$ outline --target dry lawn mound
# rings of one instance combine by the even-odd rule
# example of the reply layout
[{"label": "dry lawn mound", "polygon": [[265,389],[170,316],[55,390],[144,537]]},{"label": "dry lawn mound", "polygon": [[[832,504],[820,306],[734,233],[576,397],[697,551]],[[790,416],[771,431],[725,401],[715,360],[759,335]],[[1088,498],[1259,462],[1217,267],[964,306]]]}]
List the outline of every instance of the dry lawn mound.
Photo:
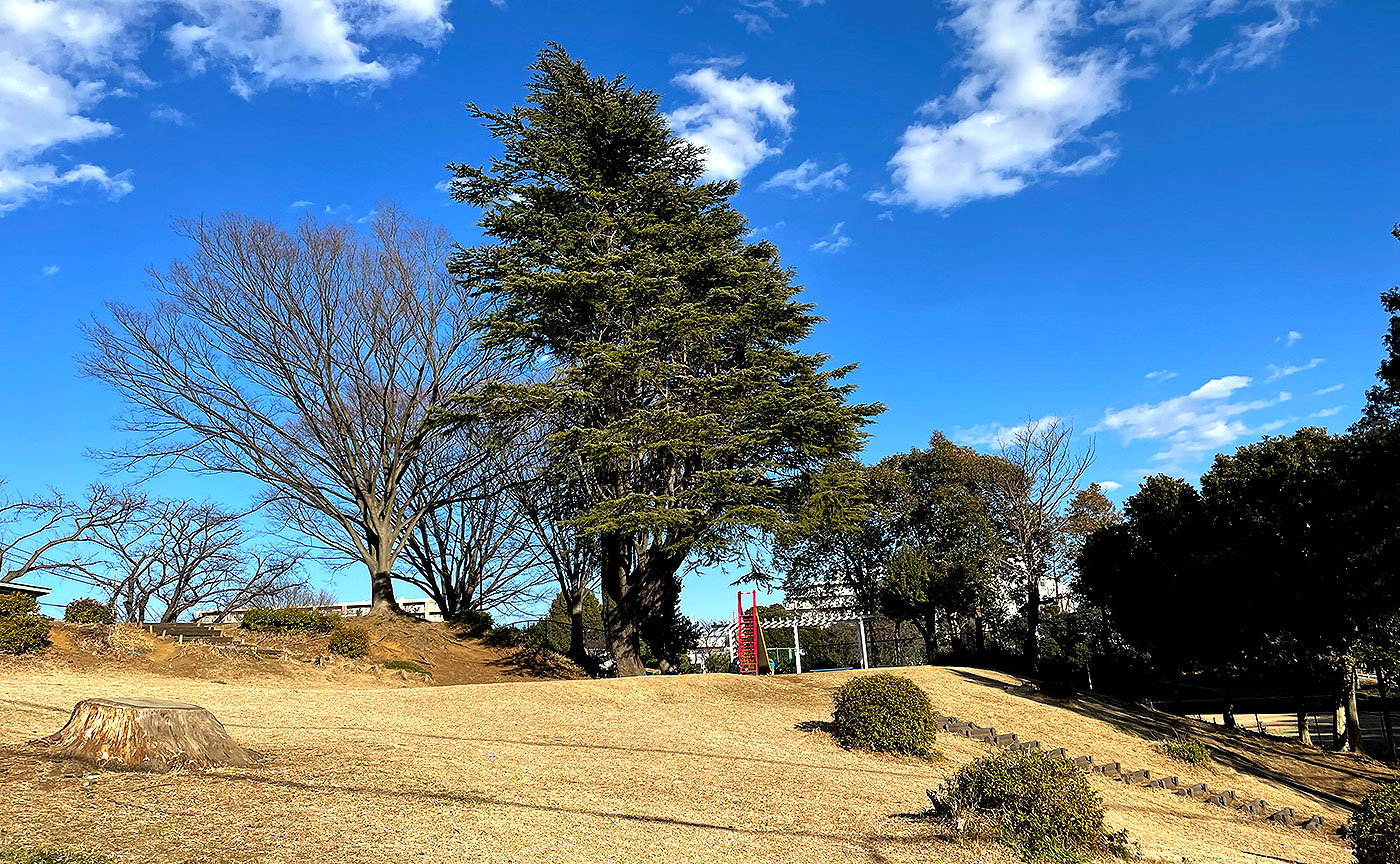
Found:
[{"label": "dry lawn mound", "polygon": [[[925,806],[924,791],[960,763],[988,751],[981,743],[940,735],[941,763],[842,751],[823,730],[833,692],[852,672],[755,679],[724,675],[367,690],[264,683],[219,683],[144,671],[32,669],[11,665],[0,668],[0,846],[26,839],[107,852],[118,862],[484,862],[955,862],[1010,861],[1002,850],[951,843],[914,815]],[[1346,818],[1344,809],[1270,769],[1229,762],[1196,769],[1166,760],[1129,720],[1155,715],[1097,716],[1114,708],[1086,702],[1056,703],[1024,694],[1015,678],[970,670],[922,667],[901,670],[925,687],[939,710],[1080,752],[1321,814],[1333,829]],[[192,702],[213,710],[241,745],[266,755],[258,767],[166,776],[92,772],[80,765],[41,762],[21,745],[60,726],[79,698],[136,694]],[[1334,837],[1280,827],[1163,792],[1135,789],[1095,775],[1091,781],[1107,803],[1109,826],[1129,829],[1149,861],[1193,862],[1298,861],[1319,864],[1350,862],[1348,848]],[[1352,769],[1312,750],[1313,759],[1335,775]]]}]

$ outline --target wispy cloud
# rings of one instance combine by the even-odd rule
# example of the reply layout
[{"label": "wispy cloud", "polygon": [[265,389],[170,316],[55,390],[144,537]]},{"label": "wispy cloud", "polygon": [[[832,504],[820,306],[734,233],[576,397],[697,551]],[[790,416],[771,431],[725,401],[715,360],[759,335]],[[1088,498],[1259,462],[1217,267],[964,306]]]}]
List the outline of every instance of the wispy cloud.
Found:
[{"label": "wispy cloud", "polygon": [[1108,409],[1096,428],[1117,433],[1124,444],[1140,440],[1162,441],[1167,446],[1152,456],[1155,461],[1176,464],[1198,458],[1204,454],[1220,451],[1252,431],[1240,415],[1278,405],[1291,399],[1291,394],[1283,392],[1273,399],[1238,400],[1236,396],[1253,385],[1253,380],[1247,376],[1234,375],[1213,379],[1187,394],[1155,403],[1145,403],[1121,410]]},{"label": "wispy cloud", "polygon": [[838,191],[847,188],[842,178],[850,172],[849,164],[841,163],[825,171],[820,171],[818,163],[812,160],[806,160],[796,167],[784,170],[775,174],[761,185],[761,189],[786,188],[805,194],[820,191]]},{"label": "wispy cloud", "polygon": [[843,233],[845,221],[836,223],[826,237],[812,244],[810,248],[813,251],[819,251],[830,254],[839,252],[847,248],[850,244],[850,238]]},{"label": "wispy cloud", "polygon": [[60,267],[56,265],[47,265],[42,268],[41,273],[43,277],[50,277],[55,275],[60,271]]},{"label": "wispy cloud", "polygon": [[189,118],[182,111],[170,106],[159,106],[151,111],[149,116],[154,120],[161,122],[179,126],[185,126],[190,125]]},{"label": "wispy cloud", "polygon": [[1279,366],[1271,364],[1267,366],[1269,373],[1266,383],[1316,368],[1325,361],[1321,358],[1313,358],[1308,363],[1300,365],[1291,365]]},{"label": "wispy cloud", "polygon": [[1178,376],[1178,372],[1162,369],[1146,373],[1145,378],[1159,382],[1168,380]]},{"label": "wispy cloud", "polygon": [[1055,415],[1047,415],[1041,418],[1014,424],[982,424],[969,427],[953,427],[949,436],[954,442],[970,446],[979,446],[1000,448],[1009,443],[1014,435],[1028,428],[1037,429],[1061,419]]},{"label": "wispy cloud", "polygon": [[795,91],[794,84],[742,75],[736,78],[727,77],[716,67],[711,66],[678,75],[673,81],[697,96],[700,101],[674,110],[667,117],[677,134],[706,149],[707,178],[716,179],[740,179],[766,158],[782,153],[796,110],[791,101]]},{"label": "wispy cloud", "polygon": [[1340,383],[1314,391],[1314,395],[1319,395],[1317,396],[1325,395],[1336,392],[1344,388],[1345,384]]},{"label": "wispy cloud", "polygon": [[1097,484],[1102,491],[1107,492],[1111,492],[1116,491],[1122,488],[1122,484],[1115,481],[1099,481]]},{"label": "wispy cloud", "polygon": [[[1012,195],[1041,180],[1103,171],[1119,154],[1113,132],[1100,128],[1106,118],[1124,106],[1123,89],[1129,77],[1160,73],[1166,67],[1156,55],[1183,47],[1202,20],[1237,15],[1245,19],[1225,42],[1198,62],[1181,64],[1194,83],[1213,78],[1218,71],[1259,66],[1279,56],[1289,35],[1300,25],[1299,11],[1317,0],[1109,0],[1085,5],[1076,0],[949,0],[956,13],[948,25],[963,44],[962,63],[968,71],[952,92],[926,103],[919,112],[929,119],[908,125],[888,166],[893,187],[872,193],[873,200],[944,211],[977,200]],[[1259,9],[1273,13],[1260,21]]]},{"label": "wispy cloud", "polygon": [[1335,406],[1317,411],[1310,415],[1311,417],[1318,418],[1325,418],[1335,416],[1343,410],[1344,406]]},{"label": "wispy cloud", "polygon": [[1290,330],[1283,336],[1278,337],[1275,341],[1283,341],[1286,347],[1291,348],[1302,339],[1302,334],[1298,331]]},{"label": "wispy cloud", "polygon": [[[0,215],[66,187],[88,187],[116,199],[134,190],[130,172],[68,159],[68,153],[77,145],[119,134],[115,125],[94,115],[104,100],[127,91],[120,84],[144,87],[154,84],[142,62],[156,55],[175,59],[181,73],[223,72],[230,90],[245,99],[268,87],[326,84],[379,84],[414,68],[415,60],[400,39],[434,47],[450,29],[446,16],[447,0],[376,0],[366,3],[330,2],[291,3],[280,0],[21,0],[0,4],[0,132]],[[176,123],[174,109],[156,108],[153,119]],[[388,52],[377,51],[386,38],[399,42]]]}]

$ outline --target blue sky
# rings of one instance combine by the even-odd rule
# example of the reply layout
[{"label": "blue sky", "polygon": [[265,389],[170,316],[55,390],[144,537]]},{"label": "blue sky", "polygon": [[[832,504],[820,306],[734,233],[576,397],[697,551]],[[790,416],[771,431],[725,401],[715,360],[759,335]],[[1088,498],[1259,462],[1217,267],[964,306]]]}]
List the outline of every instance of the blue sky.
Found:
[{"label": "blue sky", "polygon": [[[777,243],[827,320],[812,343],[841,362],[860,362],[861,398],[888,404],[867,450],[870,459],[924,443],[935,428],[962,442],[993,448],[998,431],[1033,417],[1066,416],[1098,443],[1092,477],[1126,496],[1143,475],[1161,470],[1195,479],[1217,451],[1312,423],[1340,429],[1356,418],[1381,354],[1379,292],[1396,282],[1400,250],[1387,232],[1400,215],[1400,92],[1396,88],[1400,11],[1392,0],[980,0],[870,4],[830,0],[725,0],[582,2],[455,0],[0,0],[0,338],[6,369],[0,380],[0,472],[15,490],[82,490],[103,468],[83,454],[114,443],[115,398],[75,372],[79,321],[99,313],[104,300],[147,301],[144,271],[186,251],[168,230],[172,218],[231,209],[293,221],[304,211],[356,222],[389,197],[473,242],[475,213],[442,194],[446,161],[484,162],[494,144],[461,110],[467,100],[500,107],[520,99],[526,66],[545,40],[557,40],[596,71],[662,91],[675,128],[711,148],[710,172],[744,181],[738,201],[757,232]],[[685,611],[703,618],[728,616],[733,596],[723,579],[709,576],[687,586]],[[161,478],[161,491],[242,500],[249,488],[206,478]],[[360,567],[337,577],[347,599],[368,593]]]}]

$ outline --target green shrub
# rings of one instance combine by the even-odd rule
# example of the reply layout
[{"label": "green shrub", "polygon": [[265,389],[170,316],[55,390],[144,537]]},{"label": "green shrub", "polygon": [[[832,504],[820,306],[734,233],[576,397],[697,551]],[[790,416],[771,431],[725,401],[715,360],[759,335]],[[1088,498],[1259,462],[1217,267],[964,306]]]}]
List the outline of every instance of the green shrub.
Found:
[{"label": "green shrub", "polygon": [[1172,759],[1193,765],[1202,765],[1212,761],[1209,749],[1201,742],[1193,738],[1186,737],[1172,740],[1163,741],[1158,744],[1159,750]]},{"label": "green shrub", "polygon": [[49,620],[36,615],[24,615],[15,617],[0,617],[0,654],[21,654],[35,652],[41,650],[49,645]]},{"label": "green shrub", "polygon": [[9,592],[0,592],[0,619],[37,615],[39,610],[37,598],[27,593]]},{"label": "green shrub", "polygon": [[328,647],[332,653],[349,658],[358,658],[366,656],[369,652],[369,633],[361,628],[349,626],[341,626],[332,632]]},{"label": "green shrub", "polygon": [[65,607],[64,620],[69,623],[88,624],[110,624],[114,622],[115,618],[113,611],[109,606],[94,598],[80,598],[72,601]]},{"label": "green shrub", "polygon": [[1052,760],[1039,751],[1005,752],[974,760],[961,768],[933,796],[936,815],[954,816],[966,834],[989,836],[1007,845],[1027,861],[1077,862],[1109,855],[1130,858],[1126,832],[1109,833],[1105,828],[1103,803],[1076,765],[1067,760]]},{"label": "green shrub", "polygon": [[1358,864],[1400,864],[1400,782],[1393,782],[1374,789],[1365,796],[1350,820],[1348,832]]},{"label": "green shrub", "polygon": [[727,672],[730,667],[731,661],[727,653],[715,653],[707,656],[704,662],[705,667],[708,672],[717,673]]},{"label": "green shrub", "polygon": [[292,608],[251,608],[243,614],[241,625],[243,629],[256,632],[301,633],[329,633],[336,629],[341,621],[341,616],[308,609]]},{"label": "green shrub", "polygon": [[416,662],[403,660],[388,660],[383,663],[383,668],[390,670],[396,670],[419,674],[431,675],[429,670]]},{"label": "green shrub", "polygon": [[20,847],[2,846],[0,850],[0,864],[110,864],[111,859],[101,854],[49,847]]},{"label": "green shrub", "polygon": [[484,610],[472,609],[466,610],[460,610],[452,616],[450,623],[462,630],[465,635],[474,638],[482,638],[493,626],[492,616]]},{"label": "green shrub", "polygon": [[902,753],[925,757],[930,755],[935,733],[935,721],[931,703],[922,689],[910,679],[887,673],[879,673],[852,678],[841,687],[834,696],[833,731],[839,742],[845,747],[884,752]]}]

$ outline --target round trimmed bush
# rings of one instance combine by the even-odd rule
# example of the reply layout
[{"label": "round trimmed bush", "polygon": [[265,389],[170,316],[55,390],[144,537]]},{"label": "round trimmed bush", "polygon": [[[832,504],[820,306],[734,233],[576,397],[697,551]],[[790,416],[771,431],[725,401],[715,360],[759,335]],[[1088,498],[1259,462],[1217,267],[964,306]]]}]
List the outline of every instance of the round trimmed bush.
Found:
[{"label": "round trimmed bush", "polygon": [[476,609],[466,609],[457,611],[452,617],[450,623],[462,629],[463,633],[469,637],[480,638],[486,634],[493,626],[493,618],[487,611]]},{"label": "round trimmed bush", "polygon": [[366,656],[369,652],[369,634],[364,629],[348,626],[342,626],[334,631],[331,635],[328,646],[331,653],[350,658],[358,658]]},{"label": "round trimmed bush", "polygon": [[834,694],[833,733],[843,747],[883,752],[900,753],[925,757],[930,754],[935,735],[936,723],[930,701],[922,689],[909,678],[886,673],[879,673],[852,678]]},{"label": "round trimmed bush", "polygon": [[1006,844],[1025,860],[1077,861],[1109,855],[1127,857],[1126,832],[1109,833],[1105,827],[1102,800],[1072,761],[1049,758],[1039,751],[1007,752],[973,760],[959,769],[940,791],[939,798],[952,812],[962,814],[968,831],[987,833]]},{"label": "round trimmed bush", "polygon": [[1373,790],[1365,796],[1350,820],[1348,832],[1358,864],[1400,864],[1400,782],[1383,785]]},{"label": "round trimmed bush", "polygon": [[37,615],[39,610],[37,598],[27,593],[3,592],[0,596],[0,619]]},{"label": "round trimmed bush", "polygon": [[114,622],[115,617],[112,609],[101,601],[91,598],[80,598],[72,601],[65,607],[64,620],[69,623],[88,624],[110,624]]},{"label": "round trimmed bush", "polygon": [[49,645],[49,620],[36,615],[23,615],[8,617],[0,617],[0,654],[23,654],[39,651]]}]

